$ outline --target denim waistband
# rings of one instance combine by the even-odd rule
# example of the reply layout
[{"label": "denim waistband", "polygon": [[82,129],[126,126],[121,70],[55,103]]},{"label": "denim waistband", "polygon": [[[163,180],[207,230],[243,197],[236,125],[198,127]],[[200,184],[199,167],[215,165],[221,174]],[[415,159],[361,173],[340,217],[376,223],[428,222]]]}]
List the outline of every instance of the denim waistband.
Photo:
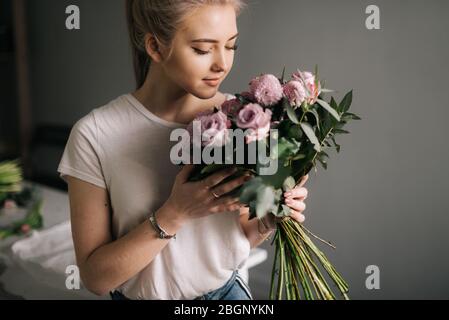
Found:
[{"label": "denim waistband", "polygon": [[[238,270],[234,270],[231,276],[223,286],[215,290],[209,292],[205,294],[194,299],[192,300],[209,300],[216,299],[218,300],[222,296],[233,286],[239,275]],[[114,300],[131,300],[124,295],[119,291],[115,290],[117,291],[110,292],[111,299]]]},{"label": "denim waistband", "polygon": [[227,282],[221,287],[196,298],[193,300],[219,300],[234,284],[238,276],[238,270],[234,270],[231,276]]}]

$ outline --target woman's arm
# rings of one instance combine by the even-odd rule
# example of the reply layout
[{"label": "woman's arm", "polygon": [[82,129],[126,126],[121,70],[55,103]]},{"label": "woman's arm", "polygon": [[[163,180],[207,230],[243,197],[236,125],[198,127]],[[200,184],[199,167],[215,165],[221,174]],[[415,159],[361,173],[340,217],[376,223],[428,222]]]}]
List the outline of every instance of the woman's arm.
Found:
[{"label": "woman's arm", "polygon": [[[152,227],[149,221],[145,221],[123,237],[113,242],[110,230],[110,205],[108,195],[106,190],[73,177],[68,177],[72,232],[76,255],[77,264],[80,270],[80,275],[84,285],[89,291],[101,296],[118,287],[144,269],[167,244],[170,240],[159,239],[156,232]],[[175,212],[167,207],[161,207],[157,213],[158,222],[169,234],[175,234],[182,225],[174,216]]]}]

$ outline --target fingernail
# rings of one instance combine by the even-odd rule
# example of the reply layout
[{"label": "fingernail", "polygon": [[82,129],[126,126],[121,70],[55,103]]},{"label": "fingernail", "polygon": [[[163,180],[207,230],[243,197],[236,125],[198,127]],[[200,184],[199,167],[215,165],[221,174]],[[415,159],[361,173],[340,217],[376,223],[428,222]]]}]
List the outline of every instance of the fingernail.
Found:
[{"label": "fingernail", "polygon": [[291,192],[287,192],[283,195],[286,197],[290,197],[291,196]]}]

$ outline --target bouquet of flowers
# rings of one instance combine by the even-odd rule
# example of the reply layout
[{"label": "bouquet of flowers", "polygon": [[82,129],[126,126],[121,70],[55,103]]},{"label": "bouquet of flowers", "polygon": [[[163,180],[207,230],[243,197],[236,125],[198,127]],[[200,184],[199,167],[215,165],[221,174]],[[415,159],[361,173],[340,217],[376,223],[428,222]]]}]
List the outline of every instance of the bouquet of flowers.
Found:
[{"label": "bouquet of flowers", "polygon": [[251,80],[249,90],[235,95],[235,99],[230,100],[208,112],[201,113],[188,127],[189,137],[188,151],[202,156],[196,166],[189,181],[196,181],[204,178],[216,171],[230,166],[239,168],[237,174],[227,179],[233,179],[237,175],[250,171],[255,177],[233,192],[240,197],[240,201],[249,207],[250,219],[263,217],[269,213],[277,218],[277,229],[273,239],[276,246],[271,285],[270,299],[283,299],[284,290],[287,299],[337,299],[336,295],[326,280],[324,270],[335,284],[343,298],[348,299],[348,285],[310,238],[315,238],[333,247],[330,243],[316,236],[300,223],[288,218],[291,213],[289,207],[285,204],[283,194],[291,189],[319,163],[326,169],[329,156],[326,150],[334,147],[340,153],[340,146],[336,141],[336,135],[350,133],[342,128],[351,120],[360,120],[358,116],[348,111],[352,102],[352,91],[346,94],[339,104],[332,96],[329,102],[324,101],[324,94],[334,91],[323,88],[324,84],[319,80],[317,67],[314,73],[297,70],[286,82],[284,69],[281,78],[268,74],[261,75]]},{"label": "bouquet of flowers", "polygon": [[41,212],[43,200],[36,186],[28,186],[23,183],[23,177],[21,168],[18,159],[14,161],[5,161],[0,163],[0,240],[13,235],[27,234],[33,229],[41,228],[43,222]]}]

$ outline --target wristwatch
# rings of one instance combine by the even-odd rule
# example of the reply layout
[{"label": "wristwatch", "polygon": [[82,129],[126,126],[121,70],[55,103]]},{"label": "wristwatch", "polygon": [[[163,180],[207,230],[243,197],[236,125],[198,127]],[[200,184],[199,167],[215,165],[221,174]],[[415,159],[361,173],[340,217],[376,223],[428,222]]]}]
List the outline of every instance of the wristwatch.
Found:
[{"label": "wristwatch", "polygon": [[150,222],[154,228],[158,233],[159,238],[162,239],[172,239],[172,238],[176,239],[176,234],[172,235],[168,234],[163,228],[161,228],[157,222],[156,217],[156,212],[154,212],[150,215],[149,220]]}]

